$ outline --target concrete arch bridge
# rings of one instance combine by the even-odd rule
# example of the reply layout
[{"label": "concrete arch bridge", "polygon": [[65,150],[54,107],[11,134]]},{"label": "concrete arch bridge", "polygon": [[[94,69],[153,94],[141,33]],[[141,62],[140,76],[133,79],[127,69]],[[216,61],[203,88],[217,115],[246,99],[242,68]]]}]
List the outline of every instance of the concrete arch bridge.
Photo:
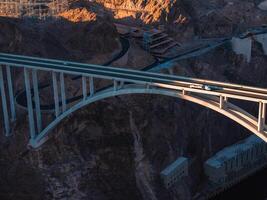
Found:
[{"label": "concrete arch bridge", "polygon": [[[11,135],[11,122],[16,120],[16,109],[14,91],[15,90],[12,78],[12,73],[13,68],[21,68],[24,73],[24,80],[26,93],[27,107],[29,122],[29,146],[33,148],[39,148],[49,137],[51,132],[58,124],[72,113],[94,102],[110,97],[127,94],[153,94],[164,95],[182,99],[193,102],[211,109],[233,120],[267,142],[266,110],[267,96],[267,89],[228,83],[185,77],[169,75],[126,69],[117,68],[57,60],[39,58],[8,54],[0,53],[0,89],[2,105],[5,133],[6,137]],[[54,117],[53,121],[45,126],[43,122],[40,106],[40,98],[38,73],[47,71],[51,78],[53,87]],[[66,84],[70,84],[65,81],[65,75],[82,75],[81,84],[83,98],[75,103],[68,103],[66,99]],[[254,116],[236,105],[230,102],[231,98],[249,102],[254,102],[258,104],[259,110],[258,115]],[[95,90],[94,79],[102,79],[112,81],[112,87]]]}]

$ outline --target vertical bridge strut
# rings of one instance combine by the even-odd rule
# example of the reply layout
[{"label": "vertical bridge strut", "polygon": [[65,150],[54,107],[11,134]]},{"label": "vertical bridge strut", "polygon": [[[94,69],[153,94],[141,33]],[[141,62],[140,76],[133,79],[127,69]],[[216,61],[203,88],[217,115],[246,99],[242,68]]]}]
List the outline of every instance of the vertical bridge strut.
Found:
[{"label": "vertical bridge strut", "polygon": [[90,96],[91,98],[94,94],[94,81],[93,77],[91,77],[89,78],[90,84]]},{"label": "vertical bridge strut", "polygon": [[62,108],[62,112],[65,112],[67,108],[66,103],[66,99],[65,88],[65,84],[64,75],[61,71],[60,76],[60,82],[61,96]]},{"label": "vertical bridge strut", "polygon": [[40,100],[39,93],[38,82],[37,71],[38,70],[34,69],[33,68],[32,73],[33,84],[34,94],[35,108],[37,124],[38,133],[40,133],[42,129],[42,120],[40,106]]},{"label": "vertical bridge strut", "polygon": [[13,88],[12,79],[10,66],[8,65],[7,64],[6,69],[7,76],[8,86],[9,95],[11,114],[11,120],[13,123],[16,119],[16,115],[15,102]]},{"label": "vertical bridge strut", "polygon": [[222,109],[226,108],[226,104],[228,100],[228,98],[221,95],[219,100],[220,102],[219,101],[220,106],[219,104],[220,108],[221,109]]},{"label": "vertical bridge strut", "polygon": [[266,103],[260,102],[259,101],[259,105],[258,120],[258,131],[261,132],[263,131],[265,126],[266,120]]},{"label": "vertical bridge strut", "polygon": [[5,87],[4,84],[3,67],[1,65],[0,70],[0,86],[2,105],[3,115],[4,119],[5,135],[8,136],[10,135],[10,127],[9,120],[8,107],[6,97]]},{"label": "vertical bridge strut", "polygon": [[55,116],[58,117],[60,113],[59,108],[59,101],[58,88],[57,77],[56,72],[53,71],[52,74],[53,90],[54,96],[55,114]]},{"label": "vertical bridge strut", "polygon": [[25,85],[27,101],[28,112],[29,122],[30,134],[31,140],[34,140],[36,136],[35,131],[35,125],[34,121],[33,106],[32,101],[31,88],[30,81],[29,72],[27,68],[24,68],[24,73]]},{"label": "vertical bridge strut", "polygon": [[82,86],[83,96],[83,100],[86,100],[87,96],[87,78],[84,76],[82,76]]}]

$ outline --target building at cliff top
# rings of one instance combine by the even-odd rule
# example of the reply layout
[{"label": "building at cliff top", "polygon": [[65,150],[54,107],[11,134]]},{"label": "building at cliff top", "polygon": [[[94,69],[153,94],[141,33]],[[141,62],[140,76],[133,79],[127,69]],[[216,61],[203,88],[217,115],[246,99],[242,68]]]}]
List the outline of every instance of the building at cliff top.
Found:
[{"label": "building at cliff top", "polygon": [[182,177],[184,177],[188,175],[188,158],[184,157],[179,157],[179,158],[163,170],[160,174],[161,177],[164,183],[164,185],[167,189],[169,188],[179,181]]}]

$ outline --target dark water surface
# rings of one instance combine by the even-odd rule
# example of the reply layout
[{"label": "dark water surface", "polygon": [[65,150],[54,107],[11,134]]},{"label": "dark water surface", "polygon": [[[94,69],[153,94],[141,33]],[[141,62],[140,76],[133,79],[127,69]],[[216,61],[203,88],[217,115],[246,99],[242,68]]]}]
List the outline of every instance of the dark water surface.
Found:
[{"label": "dark water surface", "polygon": [[252,200],[263,200],[267,199],[267,168],[264,168],[253,175],[245,179],[236,185],[222,193],[211,199],[214,200],[227,200],[234,199],[239,200],[237,199]]}]

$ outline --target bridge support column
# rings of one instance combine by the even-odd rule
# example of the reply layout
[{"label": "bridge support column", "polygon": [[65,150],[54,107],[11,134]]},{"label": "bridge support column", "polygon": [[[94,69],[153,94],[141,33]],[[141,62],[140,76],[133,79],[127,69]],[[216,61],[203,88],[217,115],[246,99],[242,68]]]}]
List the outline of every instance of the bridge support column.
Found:
[{"label": "bridge support column", "polygon": [[114,91],[117,91],[118,89],[118,84],[117,80],[114,80]]},{"label": "bridge support column", "polygon": [[61,72],[60,75],[60,82],[61,96],[62,108],[62,112],[65,112],[67,108],[66,101],[65,86],[64,75],[65,74]]},{"label": "bridge support column", "polygon": [[224,99],[224,108],[227,108],[228,97],[225,96]]},{"label": "bridge support column", "polygon": [[170,75],[173,75],[174,73],[173,68],[169,68],[168,71]]},{"label": "bridge support column", "polygon": [[227,103],[228,99],[227,97],[220,96],[220,109],[222,109],[226,108],[226,104],[224,103]]},{"label": "bridge support column", "polygon": [[149,90],[150,88],[150,84],[148,83],[146,83],[146,89]]},{"label": "bridge support column", "polygon": [[259,132],[263,131],[265,125],[266,109],[266,104],[261,102],[259,102],[259,106],[258,121],[258,130]]},{"label": "bridge support column", "polygon": [[8,83],[9,97],[10,102],[11,116],[11,120],[13,123],[16,119],[16,112],[15,105],[14,101],[15,103],[13,88],[12,79],[10,66],[7,65],[6,67],[7,79]]},{"label": "bridge support column", "polygon": [[3,70],[3,66],[0,66],[0,87],[1,95],[2,105],[4,121],[5,133],[6,136],[9,136],[10,134],[10,130],[9,117],[7,103],[5,89],[4,83]]},{"label": "bridge support column", "polygon": [[93,77],[91,77],[89,78],[90,86],[90,96],[91,98],[94,94],[94,81]]},{"label": "bridge support column", "polygon": [[84,76],[82,76],[82,86],[83,96],[83,100],[86,100],[87,96],[87,78]]},{"label": "bridge support column", "polygon": [[59,102],[58,87],[56,73],[57,72],[52,72],[53,89],[54,96],[55,112],[55,116],[58,117],[60,113],[59,108]]},{"label": "bridge support column", "polygon": [[40,133],[42,129],[42,120],[40,106],[39,90],[38,86],[39,87],[37,74],[37,70],[33,68],[32,73],[33,84],[34,94],[35,108],[37,124],[38,133]]},{"label": "bridge support column", "polygon": [[267,125],[266,124],[266,103],[263,103],[262,108],[262,118],[263,126]]},{"label": "bridge support column", "polygon": [[24,68],[24,74],[25,84],[27,100],[28,115],[29,119],[30,133],[31,140],[32,139],[34,139],[36,135],[35,134],[35,126],[34,119],[33,108],[31,94],[31,88],[30,84],[29,73],[27,68]]},{"label": "bridge support column", "polygon": [[220,96],[220,109],[223,109],[224,105],[224,101],[223,96]]},{"label": "bridge support column", "polygon": [[121,90],[124,86],[124,81],[120,81],[120,85],[119,87]]}]

